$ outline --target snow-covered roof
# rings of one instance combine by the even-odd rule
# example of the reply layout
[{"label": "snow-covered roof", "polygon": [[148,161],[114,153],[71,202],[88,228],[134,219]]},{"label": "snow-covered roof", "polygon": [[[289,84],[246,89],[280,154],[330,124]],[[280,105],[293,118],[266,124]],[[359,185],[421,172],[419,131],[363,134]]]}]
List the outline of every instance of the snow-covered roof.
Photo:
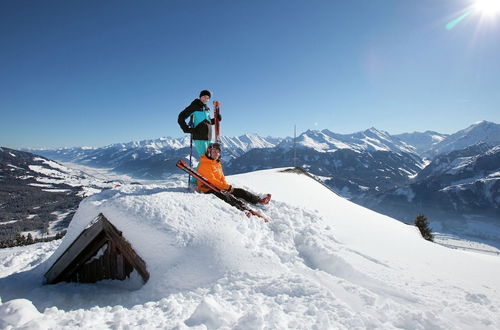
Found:
[{"label": "snow-covered roof", "polygon": [[124,280],[128,279],[133,271],[137,272],[142,278],[145,284],[149,278],[149,274],[146,266],[143,260],[138,256],[133,247],[123,237],[121,233],[101,212],[79,235],[71,244],[58,258],[44,275],[48,284],[54,284],[62,281],[88,283],[94,283],[98,281],[114,279],[119,280]]}]

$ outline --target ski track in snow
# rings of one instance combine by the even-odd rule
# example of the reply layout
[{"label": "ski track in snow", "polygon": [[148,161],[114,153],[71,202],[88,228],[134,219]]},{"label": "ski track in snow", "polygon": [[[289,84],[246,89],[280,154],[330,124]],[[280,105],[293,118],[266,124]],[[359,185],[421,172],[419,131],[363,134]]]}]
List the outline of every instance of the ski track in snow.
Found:
[{"label": "ski track in snow", "polygon": [[[286,174],[291,186],[283,186],[282,175],[271,170],[233,177],[239,186],[252,187],[256,191],[273,193],[273,203],[260,209],[272,220],[269,224],[256,217],[248,219],[243,213],[212,196],[186,193],[177,180],[166,185],[128,186],[94,195],[82,202],[63,240],[0,250],[0,328],[57,329],[90,328],[94,329],[151,328],[178,329],[422,329],[500,329],[500,258],[449,249],[424,241],[415,229],[341,199],[305,176]],[[127,281],[102,281],[95,284],[60,283],[55,285],[43,285],[43,274],[54,260],[88,224],[101,211],[118,227],[146,261],[151,278],[142,288],[136,273]],[[315,186],[298,197],[293,190],[305,184]],[[302,199],[308,206],[300,205],[296,198]]]}]

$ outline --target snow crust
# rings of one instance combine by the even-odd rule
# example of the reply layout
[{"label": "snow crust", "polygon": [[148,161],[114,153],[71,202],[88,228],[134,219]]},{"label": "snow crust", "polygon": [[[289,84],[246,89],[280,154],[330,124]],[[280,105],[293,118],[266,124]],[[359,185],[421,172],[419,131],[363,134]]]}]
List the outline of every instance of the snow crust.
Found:
[{"label": "snow crust", "polygon": [[[9,329],[24,327],[38,329],[110,328],[227,329],[500,329],[500,257],[451,249],[423,240],[417,229],[349,202],[307,176],[273,169],[228,177],[230,183],[261,193],[273,193],[273,202],[262,210],[272,221],[267,224],[257,217],[248,218],[242,213],[210,195],[187,193],[178,180],[161,185],[139,186],[126,185],[86,198],[81,204],[62,241],[36,244],[24,248],[0,249],[0,326]],[[146,263],[151,277],[143,286],[135,275],[128,281],[104,281],[94,284],[61,283],[56,285],[43,285],[43,274],[89,223],[101,212],[119,229]]]}]

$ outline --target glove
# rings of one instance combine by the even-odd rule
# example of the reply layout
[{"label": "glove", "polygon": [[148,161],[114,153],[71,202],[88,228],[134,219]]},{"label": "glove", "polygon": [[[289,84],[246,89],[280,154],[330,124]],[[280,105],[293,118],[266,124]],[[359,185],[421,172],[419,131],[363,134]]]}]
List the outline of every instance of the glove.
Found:
[{"label": "glove", "polygon": [[191,134],[193,132],[193,128],[188,127],[188,128],[183,129],[183,132],[186,133]]}]

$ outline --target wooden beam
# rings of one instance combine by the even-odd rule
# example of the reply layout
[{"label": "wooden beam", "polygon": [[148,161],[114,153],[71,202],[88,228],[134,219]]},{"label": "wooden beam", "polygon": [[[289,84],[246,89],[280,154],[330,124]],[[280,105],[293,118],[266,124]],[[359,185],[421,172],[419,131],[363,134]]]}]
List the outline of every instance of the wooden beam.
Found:
[{"label": "wooden beam", "polygon": [[96,219],[94,224],[90,227],[85,229],[72,243],[66,250],[54,263],[49,270],[45,273],[45,277],[48,283],[56,283],[55,280],[59,277],[62,272],[64,272],[77,257],[102,231],[104,226],[104,221],[105,217],[100,213]]},{"label": "wooden beam", "polygon": [[130,243],[125,240],[122,235],[122,232],[117,229],[114,225],[107,221],[104,225],[104,229],[110,240],[111,240],[116,244],[116,248],[123,254],[124,259],[130,263],[132,267],[136,269],[143,279],[144,283],[148,281],[150,276],[149,272],[147,270],[146,264],[140,256],[139,257],[130,244]]}]

